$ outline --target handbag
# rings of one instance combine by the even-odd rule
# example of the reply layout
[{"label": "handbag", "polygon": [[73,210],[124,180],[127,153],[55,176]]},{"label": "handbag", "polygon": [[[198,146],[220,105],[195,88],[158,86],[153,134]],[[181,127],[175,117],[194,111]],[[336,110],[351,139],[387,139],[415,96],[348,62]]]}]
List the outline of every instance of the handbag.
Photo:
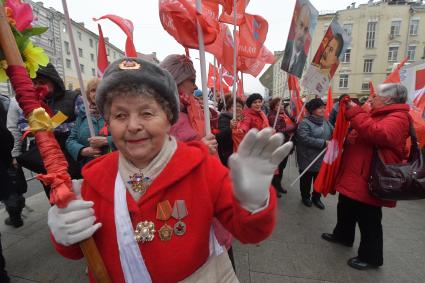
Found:
[{"label": "handbag", "polygon": [[397,164],[385,164],[380,155],[377,147],[374,148],[371,170],[369,181],[369,190],[372,195],[380,199],[387,200],[410,200],[425,199],[425,167],[423,153],[419,147],[418,144],[416,135],[410,115],[409,114],[410,125],[411,147],[409,157],[407,163]]}]

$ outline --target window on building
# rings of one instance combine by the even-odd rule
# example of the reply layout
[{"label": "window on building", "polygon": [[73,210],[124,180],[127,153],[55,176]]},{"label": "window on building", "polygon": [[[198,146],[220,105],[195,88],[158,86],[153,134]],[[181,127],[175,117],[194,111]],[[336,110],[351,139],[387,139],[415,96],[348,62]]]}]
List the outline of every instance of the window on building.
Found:
[{"label": "window on building", "polygon": [[70,59],[66,59],[66,67],[70,69],[71,69],[71,60]]},{"label": "window on building", "polygon": [[66,53],[68,56],[70,53],[70,49],[69,42],[65,41],[64,40],[64,45]]},{"label": "window on building", "polygon": [[401,21],[393,21],[391,22],[390,35],[393,36],[399,36],[400,34]]},{"label": "window on building", "polygon": [[113,54],[113,58],[116,59],[116,52],[114,50]]},{"label": "window on building", "polygon": [[415,59],[416,46],[411,45],[409,46],[408,47],[407,53],[408,59],[408,61],[414,61]]},{"label": "window on building", "polygon": [[340,74],[339,81],[339,88],[348,88],[348,74]]},{"label": "window on building", "polygon": [[388,61],[397,61],[398,51],[399,47],[397,46],[391,46],[389,47],[388,56]]},{"label": "window on building", "polygon": [[93,38],[92,40],[90,37],[89,42],[90,47],[93,47]]},{"label": "window on building", "polygon": [[82,48],[78,48],[79,56],[79,57],[83,57],[83,52]]},{"label": "window on building", "polygon": [[376,28],[377,22],[369,22],[367,26],[367,31],[366,44],[366,48],[374,48],[375,39],[376,33]]},{"label": "window on building", "polygon": [[83,64],[80,64],[80,67],[81,73],[85,73],[85,69]]},{"label": "window on building", "polygon": [[92,76],[96,76],[96,71],[93,67],[91,70],[92,70]]},{"label": "window on building", "polygon": [[365,59],[364,61],[364,65],[363,72],[366,73],[371,73],[372,71],[372,69],[373,59]]},{"label": "window on building", "polygon": [[110,54],[110,49],[108,47],[107,52],[107,56],[111,55]]},{"label": "window on building", "polygon": [[410,21],[409,30],[409,35],[414,36],[418,34],[419,22],[419,20],[415,19],[416,20],[412,20]]},{"label": "window on building", "polygon": [[344,24],[343,27],[344,31],[346,32],[348,36],[351,36],[352,32],[353,24]]},{"label": "window on building", "polygon": [[369,83],[367,82],[363,82],[361,88],[362,91],[368,91],[369,89]]},{"label": "window on building", "polygon": [[62,29],[65,34],[67,31],[67,27],[65,23],[63,23],[63,29]]},{"label": "window on building", "polygon": [[343,63],[348,63],[350,62],[351,54],[351,49],[349,48],[345,50],[342,60]]},{"label": "window on building", "polygon": [[82,41],[82,36],[81,32],[78,31],[77,34],[79,40]]},{"label": "window on building", "polygon": [[94,62],[94,54],[92,53],[91,52],[90,57],[91,61]]}]

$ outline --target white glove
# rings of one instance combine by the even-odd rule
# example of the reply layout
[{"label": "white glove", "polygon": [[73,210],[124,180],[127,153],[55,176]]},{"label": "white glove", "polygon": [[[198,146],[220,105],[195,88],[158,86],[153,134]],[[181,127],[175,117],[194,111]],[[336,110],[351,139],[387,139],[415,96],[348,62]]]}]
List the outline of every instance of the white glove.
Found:
[{"label": "white glove", "polygon": [[253,212],[265,206],[269,197],[269,187],[275,170],[279,164],[290,152],[293,146],[292,142],[288,142],[282,145],[284,136],[280,133],[274,134],[272,128],[265,128],[259,132],[255,129],[251,129],[246,135],[239,146],[238,151],[230,156],[229,161],[230,173],[233,181],[234,189],[234,194],[241,206],[249,211]]},{"label": "white glove", "polygon": [[48,225],[57,243],[67,246],[77,243],[90,237],[102,226],[101,223],[94,224],[95,220],[94,211],[92,207],[94,203],[92,201],[76,200],[72,200],[66,208],[59,208],[55,205],[50,208],[48,212]]}]

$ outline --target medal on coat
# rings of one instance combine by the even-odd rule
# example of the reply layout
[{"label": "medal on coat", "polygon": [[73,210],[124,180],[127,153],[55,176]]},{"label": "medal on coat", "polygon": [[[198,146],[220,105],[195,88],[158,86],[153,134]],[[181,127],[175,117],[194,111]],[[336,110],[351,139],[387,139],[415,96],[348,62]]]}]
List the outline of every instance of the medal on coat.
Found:
[{"label": "medal on coat", "polygon": [[152,221],[143,221],[139,223],[138,223],[135,230],[135,238],[137,242],[141,242],[143,243],[152,241],[154,238],[155,229],[154,224]]},{"label": "medal on coat", "polygon": [[[157,219],[165,222],[166,221],[170,219],[171,215],[172,208],[170,202],[169,203],[168,199],[157,204],[157,212],[156,217]],[[166,222],[158,231],[159,236],[162,241],[167,241],[171,239],[173,232],[173,230]]]},{"label": "medal on coat", "polygon": [[185,234],[187,229],[186,224],[181,220],[184,218],[188,215],[187,208],[184,200],[176,200],[173,208],[172,217],[178,220],[175,224],[174,227],[174,233],[179,236],[181,236]]},{"label": "medal on coat", "polygon": [[143,175],[144,174],[140,172],[129,176],[129,179],[128,184],[130,184],[131,188],[134,192],[144,194],[150,184],[150,178]]}]

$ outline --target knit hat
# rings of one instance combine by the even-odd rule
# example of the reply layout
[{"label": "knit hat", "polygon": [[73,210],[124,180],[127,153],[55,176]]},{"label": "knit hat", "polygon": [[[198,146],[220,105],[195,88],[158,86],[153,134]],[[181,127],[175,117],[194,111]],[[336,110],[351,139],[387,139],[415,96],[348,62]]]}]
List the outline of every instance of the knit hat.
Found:
[{"label": "knit hat", "polygon": [[96,96],[96,104],[101,114],[104,115],[105,97],[107,92],[112,90],[119,85],[135,85],[145,84],[153,89],[169,103],[173,117],[170,123],[173,124],[177,121],[179,110],[179,102],[176,84],[170,73],[154,64],[142,59],[130,58],[121,58],[110,64],[106,70],[102,79],[97,87]]},{"label": "knit hat", "polygon": [[195,90],[193,94],[194,94],[195,97],[202,97],[203,95],[203,94],[202,90],[198,89],[196,90]]},{"label": "knit hat", "polygon": [[325,106],[325,103],[321,100],[323,99],[318,98],[314,98],[306,103],[305,107],[309,113],[311,113],[315,110],[323,106]]},{"label": "knit hat", "polygon": [[246,102],[247,107],[250,108],[253,102],[258,99],[263,100],[263,98],[260,94],[256,93],[251,94],[247,99]]},{"label": "knit hat", "polygon": [[160,66],[170,72],[170,73],[176,82],[177,86],[183,82],[188,79],[196,79],[196,71],[190,58],[185,55],[172,54],[167,56],[160,64]]}]

